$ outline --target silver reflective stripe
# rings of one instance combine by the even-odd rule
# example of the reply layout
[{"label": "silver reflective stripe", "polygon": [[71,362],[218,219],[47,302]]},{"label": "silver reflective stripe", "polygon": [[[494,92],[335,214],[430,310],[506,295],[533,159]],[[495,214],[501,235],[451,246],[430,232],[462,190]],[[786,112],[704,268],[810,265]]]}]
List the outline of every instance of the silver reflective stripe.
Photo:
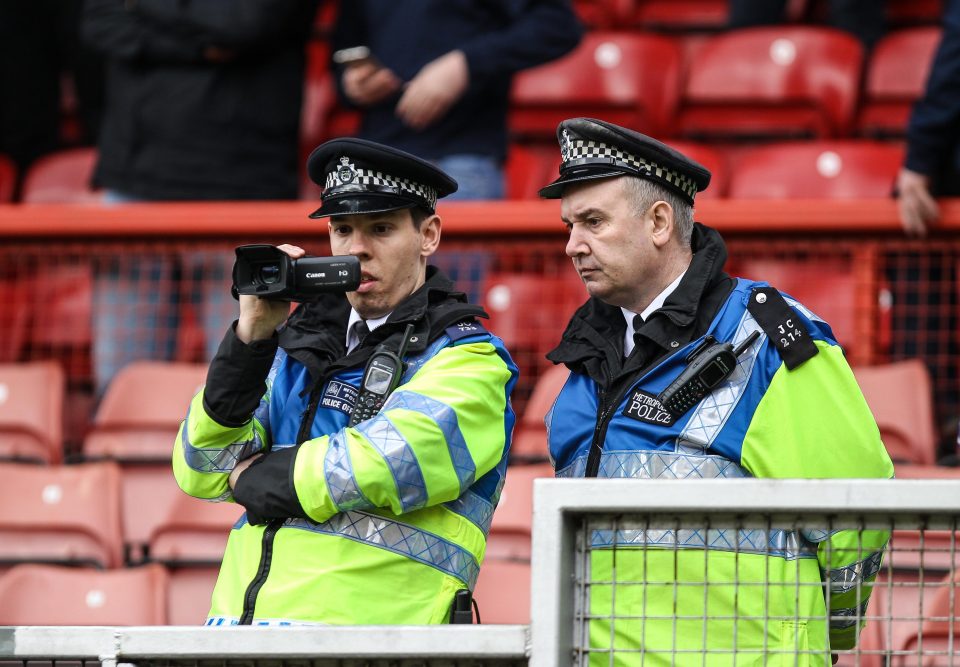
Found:
[{"label": "silver reflective stripe", "polygon": [[[741,478],[750,476],[744,469],[732,461],[721,456],[713,455],[650,451],[603,451],[598,476],[605,478],[626,478],[649,479],[672,478],[678,479],[695,478]],[[587,455],[583,455],[566,468],[557,472],[557,477],[580,477],[584,475]]]},{"label": "silver reflective stripe", "polygon": [[814,313],[801,303],[790,297],[784,295],[784,299],[789,305],[797,310],[808,319],[826,324],[824,320]]},{"label": "silver reflective stripe", "polygon": [[855,589],[858,584],[862,584],[877,574],[880,570],[883,554],[882,550],[871,554],[865,559],[844,567],[828,570],[831,594],[841,594]]},{"label": "silver reflective stripe", "polygon": [[726,381],[719,387],[709,394],[695,407],[691,416],[678,438],[678,448],[682,451],[688,448],[695,451],[709,448],[734,410],[745,390],[754,368],[758,352],[767,338],[749,312],[745,310],[732,341],[735,347],[755,331],[762,333],[748,350],[737,359],[737,367]]},{"label": "silver reflective stripe", "polygon": [[458,499],[444,503],[444,507],[465,518],[474,524],[483,532],[484,536],[488,535],[494,510],[494,505],[473,491],[469,490]]},{"label": "silver reflective stripe", "polygon": [[869,601],[869,597],[856,607],[833,610],[830,613],[831,618],[829,624],[830,628],[839,630],[848,628],[856,625],[859,621],[863,621]]},{"label": "silver reflective stripe", "polygon": [[188,411],[182,432],[181,440],[183,447],[183,454],[186,464],[193,470],[206,473],[215,472],[231,472],[235,467],[238,461],[264,449],[264,444],[257,430],[253,429],[253,437],[249,440],[232,444],[223,448],[197,448],[192,446],[189,435],[190,417],[191,406]]},{"label": "silver reflective stripe", "polygon": [[389,467],[396,484],[398,496],[404,511],[412,511],[426,506],[428,496],[423,475],[413,450],[400,432],[383,412],[373,418],[357,425],[356,430],[364,436],[379,452]]},{"label": "silver reflective stripe", "polygon": [[353,511],[335,514],[330,520],[319,524],[303,519],[287,519],[283,526],[343,537],[371,546],[387,550],[432,567],[463,582],[473,590],[480,567],[473,555],[462,547],[421,529],[379,516]]},{"label": "silver reflective stripe", "polygon": [[328,489],[332,500],[340,511],[368,508],[375,506],[363,495],[356,481],[343,431],[342,430],[329,437],[328,446],[324,461],[324,474]]},{"label": "silver reflective stripe", "polygon": [[816,546],[805,542],[796,530],[770,529],[741,530],[727,529],[711,529],[707,530],[691,529],[672,530],[630,529],[620,530],[591,530],[591,547],[596,548],[606,548],[626,546],[638,546],[671,549],[690,549],[735,552],[743,554],[755,554],[793,560],[800,558],[817,558]]},{"label": "silver reflective stripe", "polygon": [[447,444],[448,451],[459,481],[461,494],[475,482],[476,465],[465,442],[463,434],[458,423],[458,416],[452,407],[436,399],[410,391],[398,391],[389,398],[383,409],[384,412],[395,409],[405,409],[423,414],[435,422],[441,431]]},{"label": "silver reflective stripe", "polygon": [[284,350],[279,349],[276,354],[265,382],[266,390],[257,408],[254,413],[254,417],[263,427],[265,433],[270,433],[270,404],[274,380],[287,356]]},{"label": "silver reflective stripe", "polygon": [[405,359],[407,366],[403,376],[402,383],[405,384],[419,371],[422,366],[434,356],[443,348],[450,344],[450,340],[448,336],[442,335],[432,343],[429,346],[424,352],[414,357]]},{"label": "silver reflective stripe", "polygon": [[[280,619],[257,619],[252,622],[252,626],[271,626],[276,627],[299,626],[308,626],[327,625],[319,622],[310,622],[298,620]],[[239,617],[208,617],[203,625],[212,627],[227,626],[234,626],[239,624]]]}]

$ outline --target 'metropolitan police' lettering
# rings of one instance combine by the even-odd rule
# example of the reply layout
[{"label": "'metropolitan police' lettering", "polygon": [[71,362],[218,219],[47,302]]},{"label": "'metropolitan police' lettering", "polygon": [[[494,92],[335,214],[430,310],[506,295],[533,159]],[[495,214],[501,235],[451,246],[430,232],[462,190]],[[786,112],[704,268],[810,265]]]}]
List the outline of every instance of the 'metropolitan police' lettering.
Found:
[{"label": "'metropolitan police' lettering", "polygon": [[628,401],[622,415],[648,423],[668,426],[672,424],[673,420],[672,415],[665,410],[659,400],[654,396],[638,390],[634,390],[633,394]]}]

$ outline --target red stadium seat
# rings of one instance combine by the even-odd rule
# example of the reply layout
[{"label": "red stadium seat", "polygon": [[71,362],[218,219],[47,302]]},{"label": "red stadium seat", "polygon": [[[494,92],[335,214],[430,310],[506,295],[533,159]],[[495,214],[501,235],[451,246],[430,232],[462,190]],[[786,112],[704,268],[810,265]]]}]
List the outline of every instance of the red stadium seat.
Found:
[{"label": "red stadium seat", "polygon": [[30,561],[91,564],[107,568],[121,565],[120,488],[119,470],[112,462],[67,466],[41,466],[0,462],[0,562],[11,563]]},{"label": "red stadium seat", "polygon": [[211,597],[219,571],[219,566],[207,566],[205,567],[176,567],[168,568],[169,576],[167,607],[169,625],[201,625],[205,620],[211,607]]},{"label": "red stadium seat", "polygon": [[168,464],[123,465],[121,472],[123,538],[128,561],[160,560],[168,564],[201,564],[220,563],[229,531],[244,509],[235,503],[213,503],[190,497],[179,488]]},{"label": "red stadium seat", "polygon": [[515,136],[536,138],[554,142],[557,125],[563,119],[579,116],[595,117],[656,136],[668,134],[678,98],[681,66],[681,53],[678,44],[666,37],[648,34],[596,31],[587,34],[575,50],[563,58],[517,74],[514,79],[510,104],[509,127]]},{"label": "red stadium seat", "polygon": [[606,30],[614,28],[620,24],[622,17],[630,12],[635,0],[573,0],[573,6],[575,11],[583,24],[593,30]]},{"label": "red stadium seat", "polygon": [[681,98],[678,129],[683,136],[698,139],[719,139],[808,137],[827,138],[848,135],[856,106],[863,55],[861,43],[849,34],[827,28],[778,26],[743,29],[714,36],[703,43],[691,65]]},{"label": "red stadium seat", "polygon": [[27,169],[21,191],[21,200],[25,203],[100,203],[101,194],[91,188],[92,176],[97,157],[96,150],[92,148],[76,148],[52,153],[38,159]]},{"label": "red stadium seat", "polygon": [[509,148],[505,171],[506,178],[507,198],[512,200],[521,199],[538,199],[538,190],[557,177],[561,158],[560,152],[557,146],[513,143]]},{"label": "red stadium seat", "polygon": [[65,384],[65,374],[59,363],[52,361],[39,361],[26,363],[0,365],[0,458],[58,464],[63,459],[63,415]]},{"label": "red stadium seat", "polygon": [[480,620],[483,624],[530,624],[530,577],[531,567],[529,563],[492,559],[486,558],[482,564],[474,593],[474,597],[478,605]]},{"label": "red stadium seat", "polygon": [[83,444],[83,453],[90,458],[108,458],[126,462],[169,461],[175,437],[192,399],[204,384],[207,368],[205,364],[141,361],[128,364],[112,380],[97,410],[93,429],[87,436]]},{"label": "red stadium seat", "polygon": [[[923,656],[923,665],[950,665],[960,661],[960,594],[960,573],[947,574],[934,588],[927,589],[922,610],[922,622],[916,623],[916,630],[905,634],[896,650]],[[911,658],[895,659],[891,665],[903,665],[916,664]]]},{"label": "red stadium seat", "polygon": [[0,203],[8,203],[13,201],[18,175],[17,167],[13,161],[4,155],[0,155]]},{"label": "red stadium seat", "polygon": [[167,624],[166,602],[167,574],[163,567],[156,564],[105,571],[93,569],[31,564],[16,566],[0,578],[0,625],[142,626]]},{"label": "red stadium seat", "polygon": [[547,369],[538,379],[529,400],[524,409],[515,429],[510,454],[511,461],[544,461],[548,459],[547,436],[544,418],[551,407],[569,375],[569,371],[563,364]]},{"label": "red stadium seat", "polygon": [[530,561],[533,514],[533,481],[538,478],[553,478],[554,474],[552,466],[547,463],[531,465],[510,465],[507,469],[506,481],[496,510],[493,517],[486,552],[487,559]]},{"label": "red stadium seat", "polygon": [[886,144],[866,141],[813,141],[806,142],[774,143],[745,150],[741,153],[731,176],[729,197],[742,199],[788,199],[889,198],[903,158],[903,149]]},{"label": "red stadium seat", "polygon": [[854,368],[855,375],[880,429],[881,435],[892,460],[925,465],[935,463],[936,441],[933,413],[933,397],[929,372],[922,361],[914,359],[884,365]]},{"label": "red stadium seat", "polygon": [[906,133],[907,126],[913,103],[922,95],[935,51],[940,39],[941,30],[936,27],[923,27],[902,30],[889,34],[878,42],[868,62],[861,109],[857,124],[857,130],[860,135],[876,137],[903,137]]}]

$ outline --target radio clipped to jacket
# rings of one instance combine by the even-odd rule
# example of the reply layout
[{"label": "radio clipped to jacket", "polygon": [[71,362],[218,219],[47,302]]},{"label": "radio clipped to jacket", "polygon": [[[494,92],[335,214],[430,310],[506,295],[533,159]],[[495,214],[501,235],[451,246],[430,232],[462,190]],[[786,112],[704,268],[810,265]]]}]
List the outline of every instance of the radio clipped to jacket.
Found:
[{"label": "radio clipped to jacket", "polygon": [[760,331],[754,331],[735,349],[731,343],[717,343],[714,337],[709,335],[687,356],[687,365],[681,374],[657,397],[661,404],[674,418],[679,418],[711,392],[731,375],[737,364],[737,358],[747,350],[760,335]]},{"label": "radio clipped to jacket", "polygon": [[378,346],[367,362],[362,377],[360,389],[350,417],[349,426],[353,426],[378,414],[389,396],[400,383],[406,364],[402,361],[413,326],[409,324],[404,332],[398,351],[395,353],[382,344]]}]

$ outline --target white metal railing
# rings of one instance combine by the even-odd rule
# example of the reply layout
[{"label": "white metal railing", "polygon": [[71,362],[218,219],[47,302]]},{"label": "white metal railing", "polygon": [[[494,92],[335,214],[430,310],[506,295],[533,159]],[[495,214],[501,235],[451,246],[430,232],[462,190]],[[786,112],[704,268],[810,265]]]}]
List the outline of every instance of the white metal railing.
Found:
[{"label": "white metal railing", "polygon": [[[868,621],[857,649],[834,651],[841,665],[960,664],[960,651],[954,652],[954,594],[957,559],[956,529],[960,511],[960,482],[949,480],[631,480],[545,480],[535,481],[531,606],[531,667],[579,665],[648,665],[831,664],[831,650],[825,645],[829,621],[842,625]],[[852,575],[875,568],[867,544],[853,554],[861,569],[835,573],[848,579],[828,587],[809,580],[811,562],[815,578],[820,578],[816,559],[800,562],[833,530],[867,541],[881,531],[893,533],[875,584]],[[830,614],[811,612],[811,592],[827,596],[873,591],[870,607]],[[809,645],[794,638],[787,644],[767,645],[770,627],[789,622],[812,633]],[[797,572],[789,584],[767,570],[759,582],[751,579],[747,568],[770,561],[788,575]],[[770,599],[792,595],[796,608],[787,615],[774,613]],[[680,580],[665,581],[657,566],[672,565]],[[764,638],[760,645],[737,641],[755,631]],[[690,564],[703,563],[701,575],[690,577]],[[702,557],[704,543],[723,556]],[[662,638],[663,622],[674,629],[673,637]],[[798,542],[777,542],[791,533],[801,536]],[[764,604],[749,606],[749,599],[767,595]],[[715,634],[718,627],[732,629],[732,637]],[[763,554],[783,548],[779,561]],[[661,618],[657,610],[672,609],[672,618]],[[735,561],[732,580],[722,571]],[[692,626],[702,636],[684,636]]]}]

